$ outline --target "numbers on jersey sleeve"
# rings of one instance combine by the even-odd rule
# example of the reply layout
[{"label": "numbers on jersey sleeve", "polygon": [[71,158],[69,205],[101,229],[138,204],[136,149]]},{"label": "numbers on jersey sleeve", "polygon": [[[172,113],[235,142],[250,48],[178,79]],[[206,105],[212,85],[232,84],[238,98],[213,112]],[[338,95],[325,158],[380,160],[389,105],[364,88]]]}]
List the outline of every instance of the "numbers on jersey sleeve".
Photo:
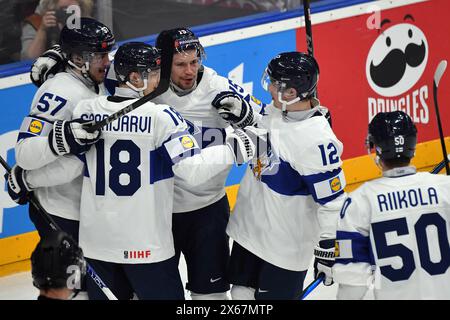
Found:
[{"label": "numbers on jersey sleeve", "polygon": [[44,93],[39,100],[37,107],[38,110],[44,113],[48,111],[51,107],[55,106],[51,112],[50,113],[53,117],[57,113],[66,105],[67,101],[67,100],[59,96],[54,95],[50,93]]},{"label": "numbers on jersey sleeve", "polygon": [[[438,213],[433,213],[423,214],[417,221],[414,226],[416,240],[421,267],[430,275],[436,275],[445,273],[450,266],[450,247],[445,219]],[[373,223],[372,228],[376,251],[379,259],[398,257],[402,260],[402,268],[395,268],[390,265],[380,267],[381,274],[393,282],[405,280],[409,279],[416,267],[414,259],[413,251],[409,248],[402,244],[397,244],[387,245],[386,233],[391,232],[395,232],[400,236],[409,234],[408,224],[406,218],[397,219]],[[440,257],[440,261],[433,261],[428,248],[439,248]],[[435,228],[438,243],[430,243],[428,231]]]},{"label": "numbers on jersey sleeve", "polygon": [[[118,140],[110,147],[110,164],[111,168],[109,171],[109,188],[118,196],[132,196],[141,186],[141,172],[138,167],[141,163],[141,156],[140,149],[133,141],[127,140]],[[104,140],[100,139],[96,145],[97,153],[97,164],[96,187],[96,195],[105,195],[105,177]]]},{"label": "numbers on jersey sleeve", "polygon": [[232,80],[228,79],[229,87],[229,89],[240,95],[242,97],[243,97],[244,89],[240,86],[233,82]]},{"label": "numbers on jersey sleeve", "polygon": [[184,119],[179,112],[177,112],[174,108],[170,107],[168,109],[164,109],[163,112],[167,113],[171,118],[176,126],[178,126],[179,122],[183,123]]},{"label": "numbers on jersey sleeve", "polygon": [[339,158],[336,146],[332,143],[329,143],[325,151],[325,147],[323,144],[318,146],[320,150],[322,159],[323,166],[328,166],[326,165],[337,163],[339,162]]}]

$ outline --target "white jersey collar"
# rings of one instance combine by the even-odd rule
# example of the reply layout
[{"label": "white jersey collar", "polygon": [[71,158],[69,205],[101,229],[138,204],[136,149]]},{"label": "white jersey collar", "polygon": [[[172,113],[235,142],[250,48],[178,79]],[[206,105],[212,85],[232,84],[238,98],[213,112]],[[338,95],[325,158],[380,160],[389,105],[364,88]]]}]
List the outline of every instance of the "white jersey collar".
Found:
[{"label": "white jersey collar", "polygon": [[[328,111],[329,110],[325,107],[321,106],[319,100],[315,98],[312,98],[312,104],[313,108],[307,110],[297,111],[288,111],[284,117],[285,120],[289,122],[293,122],[302,121],[312,117],[314,115],[319,112],[321,114],[325,116],[325,115]],[[282,113],[282,111],[274,106],[272,101],[270,105],[276,110],[281,113]]]},{"label": "white jersey collar", "polygon": [[115,96],[131,98],[140,98],[139,92],[135,91],[128,87],[116,87],[115,92]]},{"label": "white jersey collar", "polygon": [[384,171],[383,174],[384,177],[390,177],[392,178],[415,174],[417,171],[415,167],[413,166],[406,166],[404,167],[399,167]]},{"label": "white jersey collar", "polygon": [[97,85],[89,78],[84,77],[84,76],[77,73],[72,67],[68,66],[65,71],[73,76],[80,81],[87,87],[94,92],[98,94],[99,92],[98,85]]}]

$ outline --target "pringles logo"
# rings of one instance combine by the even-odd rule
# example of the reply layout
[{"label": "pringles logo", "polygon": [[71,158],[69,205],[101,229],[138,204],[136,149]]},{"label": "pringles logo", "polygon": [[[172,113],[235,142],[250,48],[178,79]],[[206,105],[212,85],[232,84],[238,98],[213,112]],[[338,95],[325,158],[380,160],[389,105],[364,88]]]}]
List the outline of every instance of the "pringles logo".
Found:
[{"label": "pringles logo", "polygon": [[366,76],[371,89],[380,96],[368,98],[369,121],[379,112],[401,110],[409,114],[416,123],[429,123],[429,113],[426,101],[429,95],[427,84],[415,89],[414,88],[421,78],[427,64],[429,52],[428,42],[424,33],[414,23],[412,15],[407,14],[401,23],[393,25],[389,19],[384,19],[380,25],[381,29],[387,28],[381,32],[370,48],[366,62]]}]

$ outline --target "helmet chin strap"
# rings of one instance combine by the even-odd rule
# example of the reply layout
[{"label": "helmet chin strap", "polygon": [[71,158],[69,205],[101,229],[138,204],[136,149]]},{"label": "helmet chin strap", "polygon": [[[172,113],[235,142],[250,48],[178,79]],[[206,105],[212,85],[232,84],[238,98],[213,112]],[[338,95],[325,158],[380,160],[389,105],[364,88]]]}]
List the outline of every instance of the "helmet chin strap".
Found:
[{"label": "helmet chin strap", "polygon": [[142,97],[144,96],[144,91],[147,89],[148,85],[148,80],[145,76],[143,80],[144,84],[142,87],[138,88],[136,87],[128,81],[126,83],[127,86],[133,90],[137,92],[138,92],[139,96]]},{"label": "helmet chin strap", "polygon": [[288,102],[288,101],[282,99],[282,93],[280,92],[278,92],[278,101],[282,104],[282,108],[281,109],[284,117],[285,116],[286,116],[288,111],[287,110],[287,106],[291,105],[299,101],[300,101],[300,97],[298,97]]},{"label": "helmet chin strap", "polygon": [[[68,64],[77,70],[80,71],[85,78],[90,78],[89,71],[89,63],[88,61],[84,62],[84,64],[80,67],[78,66],[70,60],[68,60]],[[92,78],[91,79],[92,81]]]},{"label": "helmet chin strap", "polygon": [[93,80],[89,73],[89,66],[90,66],[88,61],[84,63],[81,67],[77,66],[73,61],[69,60],[68,61],[68,65],[74,69],[80,71],[82,78],[79,79],[83,79],[87,82],[85,84],[88,86],[93,86],[94,89],[97,94],[99,93],[99,86],[97,82]]}]

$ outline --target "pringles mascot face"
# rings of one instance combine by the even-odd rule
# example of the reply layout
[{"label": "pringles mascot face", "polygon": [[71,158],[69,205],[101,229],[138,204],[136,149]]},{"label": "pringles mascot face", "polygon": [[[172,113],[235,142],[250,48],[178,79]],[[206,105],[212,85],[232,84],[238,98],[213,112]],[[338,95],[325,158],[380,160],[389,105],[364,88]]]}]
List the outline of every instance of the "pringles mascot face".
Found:
[{"label": "pringles mascot face", "polygon": [[[415,85],[422,75],[427,64],[428,56],[428,44],[424,33],[417,27],[410,23],[404,22],[390,27],[380,34],[373,44],[369,52],[366,64],[366,72],[367,78],[372,89],[378,94],[385,97],[392,97],[397,96],[405,92]],[[411,15],[406,15],[404,20],[414,20]],[[381,27],[391,21],[386,19],[381,22]]]}]

